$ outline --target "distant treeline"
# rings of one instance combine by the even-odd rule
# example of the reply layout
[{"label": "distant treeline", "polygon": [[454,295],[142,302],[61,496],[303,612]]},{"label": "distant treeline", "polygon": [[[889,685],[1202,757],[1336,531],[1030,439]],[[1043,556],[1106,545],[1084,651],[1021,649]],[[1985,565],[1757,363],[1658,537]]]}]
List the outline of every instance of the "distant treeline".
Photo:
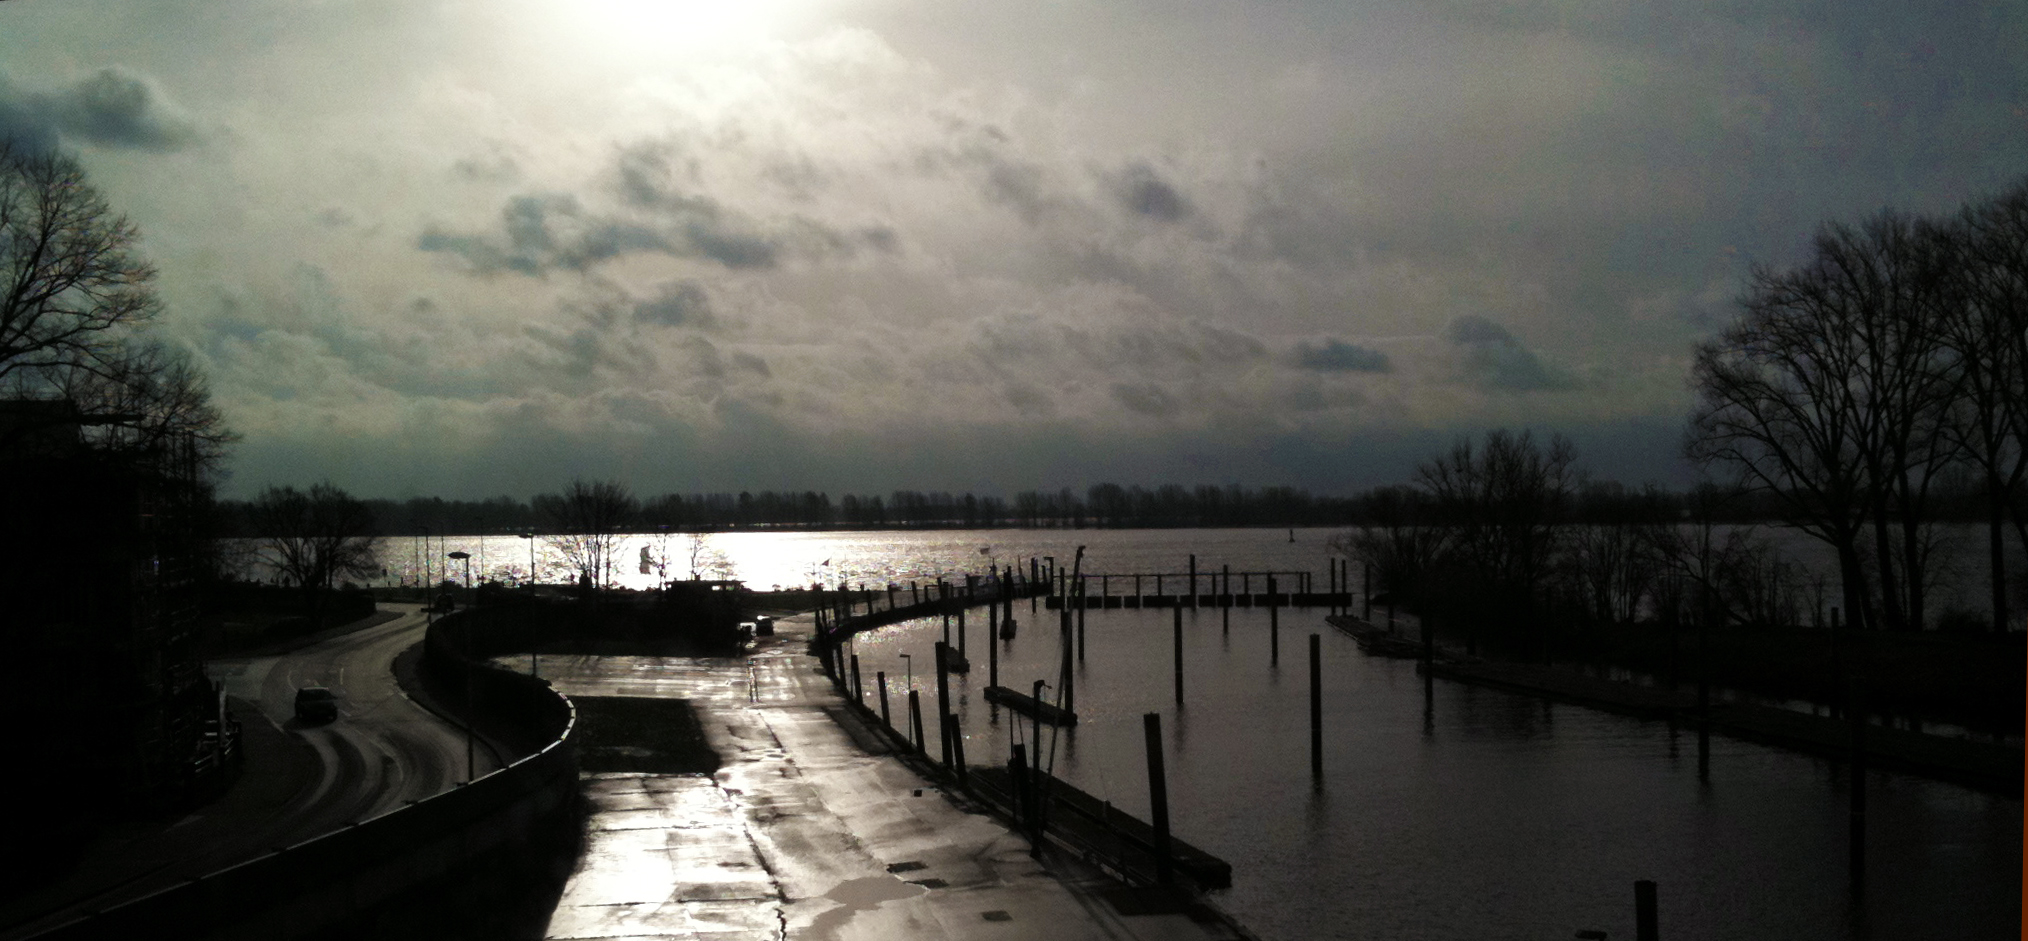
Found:
[{"label": "distant treeline", "polygon": [[[817,491],[669,494],[644,500],[634,524],[642,531],[706,531],[747,529],[1128,528],[1224,527],[1349,527],[1419,522],[1427,512],[1428,496],[1413,487],[1387,486],[1346,497],[1314,495],[1300,488],[1166,485],[1151,488],[1102,482],[1079,494],[1071,489],[1021,491],[1013,497],[904,490],[885,495],[831,495]],[[474,501],[428,498],[363,500],[381,535],[548,532],[552,527],[530,502],[502,496]],[[1580,485],[1572,494],[1571,517],[1590,523],[1641,523],[1682,517],[1697,494],[1604,481]],[[1724,501],[1726,521],[1751,522],[1779,519],[1774,500],[1747,494]],[[227,501],[224,507],[234,532],[254,536],[246,501]],[[1968,493],[1959,505],[1962,519],[1977,519],[1977,495]]]}]

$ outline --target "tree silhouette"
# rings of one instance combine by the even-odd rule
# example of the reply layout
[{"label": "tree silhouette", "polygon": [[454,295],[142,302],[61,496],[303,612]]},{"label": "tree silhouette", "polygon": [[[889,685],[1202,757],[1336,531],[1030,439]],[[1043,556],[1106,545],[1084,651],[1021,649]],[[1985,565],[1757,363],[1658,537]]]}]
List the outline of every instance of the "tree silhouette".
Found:
[{"label": "tree silhouette", "polygon": [[[201,376],[183,356],[139,335],[161,308],[152,284],[156,271],[133,250],[139,233],[129,221],[113,212],[74,159],[58,153],[38,153],[0,139],[0,396],[14,399],[67,401],[74,412],[63,421],[83,427],[92,442],[110,451],[148,452],[173,441],[179,453],[173,457],[204,469],[213,468],[235,436],[225,428]],[[40,432],[31,423],[17,423],[10,431],[19,437]]]},{"label": "tree silhouette", "polygon": [[328,482],[322,482],[303,492],[291,487],[269,487],[249,507],[250,523],[259,535],[265,562],[304,591],[305,609],[320,621],[328,591],[342,579],[367,576],[378,570],[379,539],[373,518],[365,504]]},{"label": "tree silhouette", "polygon": [[580,581],[603,587],[611,581],[614,552],[620,536],[634,523],[640,512],[639,503],[625,484],[615,481],[588,482],[577,478],[560,494],[540,494],[532,502],[536,511],[556,534],[544,537],[546,542],[559,551],[579,574]]}]

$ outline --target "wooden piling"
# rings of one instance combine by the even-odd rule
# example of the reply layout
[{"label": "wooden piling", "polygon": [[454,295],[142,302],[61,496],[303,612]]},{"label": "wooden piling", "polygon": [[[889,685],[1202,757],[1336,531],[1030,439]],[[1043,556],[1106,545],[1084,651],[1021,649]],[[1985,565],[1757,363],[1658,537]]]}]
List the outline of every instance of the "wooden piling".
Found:
[{"label": "wooden piling", "polygon": [[1176,703],[1180,708],[1184,702],[1184,666],[1182,608],[1177,606],[1174,610],[1173,630],[1174,666],[1174,694]]},{"label": "wooden piling", "polygon": [[918,691],[912,688],[908,692],[908,698],[911,730],[912,734],[911,741],[913,747],[918,755],[926,755],[922,715]]},{"label": "wooden piling", "polygon": [[1278,665],[1278,601],[1276,580],[1271,574],[1267,579],[1267,589],[1269,604],[1271,636],[1271,666]]},{"label": "wooden piling", "polygon": [[952,760],[952,745],[948,730],[948,722],[951,715],[948,678],[948,665],[950,648],[947,644],[939,643],[934,647],[937,681],[937,689],[938,725],[940,734],[941,758],[945,767],[950,768]]},{"label": "wooden piling", "polygon": [[998,652],[1000,645],[996,638],[996,632],[990,623],[985,642],[988,648],[989,664],[989,686],[1000,686],[998,670]]},{"label": "wooden piling", "polygon": [[850,657],[850,664],[852,693],[855,703],[863,705],[864,699],[862,678],[859,659],[855,652]]},{"label": "wooden piling", "polygon": [[1658,912],[1656,883],[1650,880],[1637,880],[1635,884],[1636,906],[1636,941],[1658,941]]},{"label": "wooden piling", "polygon": [[[965,611],[961,606],[957,613],[956,637],[959,651],[962,655],[966,652],[967,636],[968,632],[966,628]],[[949,645],[951,638],[951,632],[949,628],[949,615],[946,613],[945,620],[946,628],[944,636],[944,642]]]},{"label": "wooden piling", "polygon": [[1025,823],[1031,814],[1028,795],[1028,786],[1030,779],[1027,771],[1026,746],[1020,743],[1013,743],[1010,750],[1009,769],[1013,793],[1010,797],[1017,830],[1026,830]]},{"label": "wooden piling", "polygon": [[1195,554],[1190,554],[1189,559],[1189,606],[1194,609],[1198,606],[1197,575],[1197,566]]},{"label": "wooden piling", "polygon": [[1323,749],[1322,716],[1320,634],[1313,633],[1309,635],[1310,723],[1311,769],[1314,778],[1322,779],[1323,774]]},{"label": "wooden piling", "polygon": [[1151,821],[1155,836],[1156,877],[1159,884],[1167,885],[1173,881],[1166,776],[1163,761],[1159,713],[1144,713],[1144,734],[1150,793]]},{"label": "wooden piling", "polygon": [[884,671],[878,671],[876,675],[878,688],[880,713],[884,725],[891,729],[892,725],[889,704],[888,689]]},{"label": "wooden piling", "polygon": [[1059,671],[1062,694],[1062,710],[1075,715],[1075,678],[1072,663],[1072,629],[1070,620],[1066,613],[1060,620],[1060,667]]},{"label": "wooden piling", "polygon": [[947,737],[951,744],[954,761],[951,767],[961,788],[969,790],[968,771],[963,749],[963,741],[959,716],[951,713],[946,718]]}]

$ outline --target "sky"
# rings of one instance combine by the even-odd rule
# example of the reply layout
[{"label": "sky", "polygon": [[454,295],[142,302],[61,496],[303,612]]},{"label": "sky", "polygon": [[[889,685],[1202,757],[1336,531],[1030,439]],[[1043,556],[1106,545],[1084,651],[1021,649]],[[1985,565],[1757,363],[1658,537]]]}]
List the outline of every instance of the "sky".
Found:
[{"label": "sky", "polygon": [[0,135],[74,153],[112,204],[138,225],[166,308],[154,331],[195,358],[240,441],[228,463],[227,496],[327,479],[361,496],[525,497],[582,478],[620,478],[642,494],[755,490],[1014,492],[1098,483],[1291,485],[1331,494],[1396,482],[1457,438],[1500,426],[1568,435],[1596,476],[1682,485],[1694,477],[1680,456],[1692,348],[1727,322],[1751,266],[1797,263],[1817,225],[1894,208],[1944,214],[2028,176],[2028,8],[2010,3],[1579,2],[1134,0],[8,0],[0,3]]}]

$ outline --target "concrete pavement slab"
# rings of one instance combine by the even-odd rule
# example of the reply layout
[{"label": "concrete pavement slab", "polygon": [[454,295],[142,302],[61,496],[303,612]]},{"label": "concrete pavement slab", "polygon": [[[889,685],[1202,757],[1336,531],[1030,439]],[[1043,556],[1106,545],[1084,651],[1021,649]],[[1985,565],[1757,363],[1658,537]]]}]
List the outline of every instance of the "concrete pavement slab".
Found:
[{"label": "concrete pavement slab", "polygon": [[802,649],[810,626],[802,618],[778,622],[777,637],[746,660],[624,657],[546,657],[543,671],[565,694],[688,698],[723,764],[717,775],[593,775],[584,782],[594,808],[586,856],[548,927],[550,938],[770,938],[844,941],[933,938],[1138,939],[1238,939],[1243,934],[1185,906],[1125,906],[1147,914],[1125,914],[1108,899],[1124,898],[1117,883],[1078,860],[1051,853],[1035,858],[1027,841],[959,796],[945,795],[892,756],[869,754],[831,716],[844,704]]}]

